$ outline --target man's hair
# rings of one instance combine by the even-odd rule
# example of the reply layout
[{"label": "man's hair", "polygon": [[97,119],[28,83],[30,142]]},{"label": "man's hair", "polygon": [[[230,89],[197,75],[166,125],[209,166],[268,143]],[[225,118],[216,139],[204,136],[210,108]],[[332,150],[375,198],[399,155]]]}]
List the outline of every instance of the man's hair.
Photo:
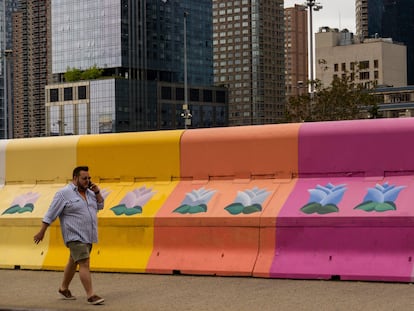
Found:
[{"label": "man's hair", "polygon": [[80,166],[76,167],[73,171],[73,178],[76,177],[78,177],[79,176],[81,171],[88,171],[88,166]]}]

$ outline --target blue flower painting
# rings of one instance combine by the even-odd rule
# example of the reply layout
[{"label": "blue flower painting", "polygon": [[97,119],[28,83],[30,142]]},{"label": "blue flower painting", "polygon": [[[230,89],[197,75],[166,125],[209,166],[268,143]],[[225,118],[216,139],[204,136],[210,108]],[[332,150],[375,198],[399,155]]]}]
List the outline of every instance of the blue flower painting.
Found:
[{"label": "blue flower painting", "polygon": [[376,186],[368,189],[368,191],[363,200],[363,202],[356,206],[354,209],[362,210],[368,212],[376,211],[377,212],[383,212],[391,210],[394,211],[396,210],[396,206],[395,201],[399,194],[402,189],[406,188],[406,186],[400,186],[390,185],[386,181],[383,185],[376,184]]},{"label": "blue flower painting", "polygon": [[211,198],[215,194],[216,190],[210,190],[203,188],[186,193],[185,199],[183,201],[180,206],[173,211],[174,213],[189,214],[193,214],[198,213],[207,212],[207,205]]},{"label": "blue flower painting", "polygon": [[310,194],[310,198],[307,204],[303,206],[300,210],[304,213],[309,214],[325,214],[337,212],[340,210],[337,206],[342,199],[344,194],[347,189],[344,184],[336,186],[330,183],[325,186],[318,185],[313,189],[309,189],[308,191]]},{"label": "blue flower painting", "polygon": [[270,193],[264,189],[260,189],[255,187],[251,189],[247,189],[243,191],[238,191],[237,195],[233,203],[224,208],[229,212],[229,213],[233,215],[242,214],[250,214],[262,211],[262,205]]}]

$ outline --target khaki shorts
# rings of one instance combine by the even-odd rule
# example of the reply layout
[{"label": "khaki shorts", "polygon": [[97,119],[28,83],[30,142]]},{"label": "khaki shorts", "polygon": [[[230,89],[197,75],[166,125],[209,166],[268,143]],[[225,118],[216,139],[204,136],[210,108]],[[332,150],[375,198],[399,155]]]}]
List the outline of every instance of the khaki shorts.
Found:
[{"label": "khaki shorts", "polygon": [[75,242],[68,242],[67,246],[70,250],[70,254],[75,263],[76,263],[82,260],[87,259],[90,257],[90,253],[92,248],[92,244],[88,244],[77,241],[73,241]]}]

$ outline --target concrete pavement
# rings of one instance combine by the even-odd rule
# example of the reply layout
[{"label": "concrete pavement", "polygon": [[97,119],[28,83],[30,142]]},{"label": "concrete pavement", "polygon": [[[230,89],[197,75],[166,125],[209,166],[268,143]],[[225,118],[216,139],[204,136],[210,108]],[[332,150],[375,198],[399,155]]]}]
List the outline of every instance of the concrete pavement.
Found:
[{"label": "concrete pavement", "polygon": [[94,290],[106,300],[104,305],[92,306],[87,304],[85,295],[77,273],[70,289],[77,299],[73,301],[60,300],[57,290],[61,281],[62,272],[17,270],[0,270],[0,310],[41,310],[45,311],[66,310],[98,310],[102,311],[123,310],[190,310],[205,311],[236,310],[240,311],[255,310],[265,311],[270,310],[292,310],[296,311],[307,310],[352,310],[399,311],[414,310],[414,288],[412,284],[394,283],[305,280],[261,279],[262,278],[195,276],[106,273],[93,273]]}]

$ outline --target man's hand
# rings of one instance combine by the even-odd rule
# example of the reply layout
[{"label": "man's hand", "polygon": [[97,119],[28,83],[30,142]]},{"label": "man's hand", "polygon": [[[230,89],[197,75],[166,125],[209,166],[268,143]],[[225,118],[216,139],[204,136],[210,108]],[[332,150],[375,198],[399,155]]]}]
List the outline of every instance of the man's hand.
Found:
[{"label": "man's hand", "polygon": [[39,242],[43,240],[45,233],[49,225],[48,223],[42,222],[42,226],[39,232],[33,237],[34,243],[38,244]]},{"label": "man's hand", "polygon": [[40,231],[39,230],[39,234],[38,232],[34,237],[34,243],[38,244],[39,242],[43,240],[44,236],[44,232]]}]

